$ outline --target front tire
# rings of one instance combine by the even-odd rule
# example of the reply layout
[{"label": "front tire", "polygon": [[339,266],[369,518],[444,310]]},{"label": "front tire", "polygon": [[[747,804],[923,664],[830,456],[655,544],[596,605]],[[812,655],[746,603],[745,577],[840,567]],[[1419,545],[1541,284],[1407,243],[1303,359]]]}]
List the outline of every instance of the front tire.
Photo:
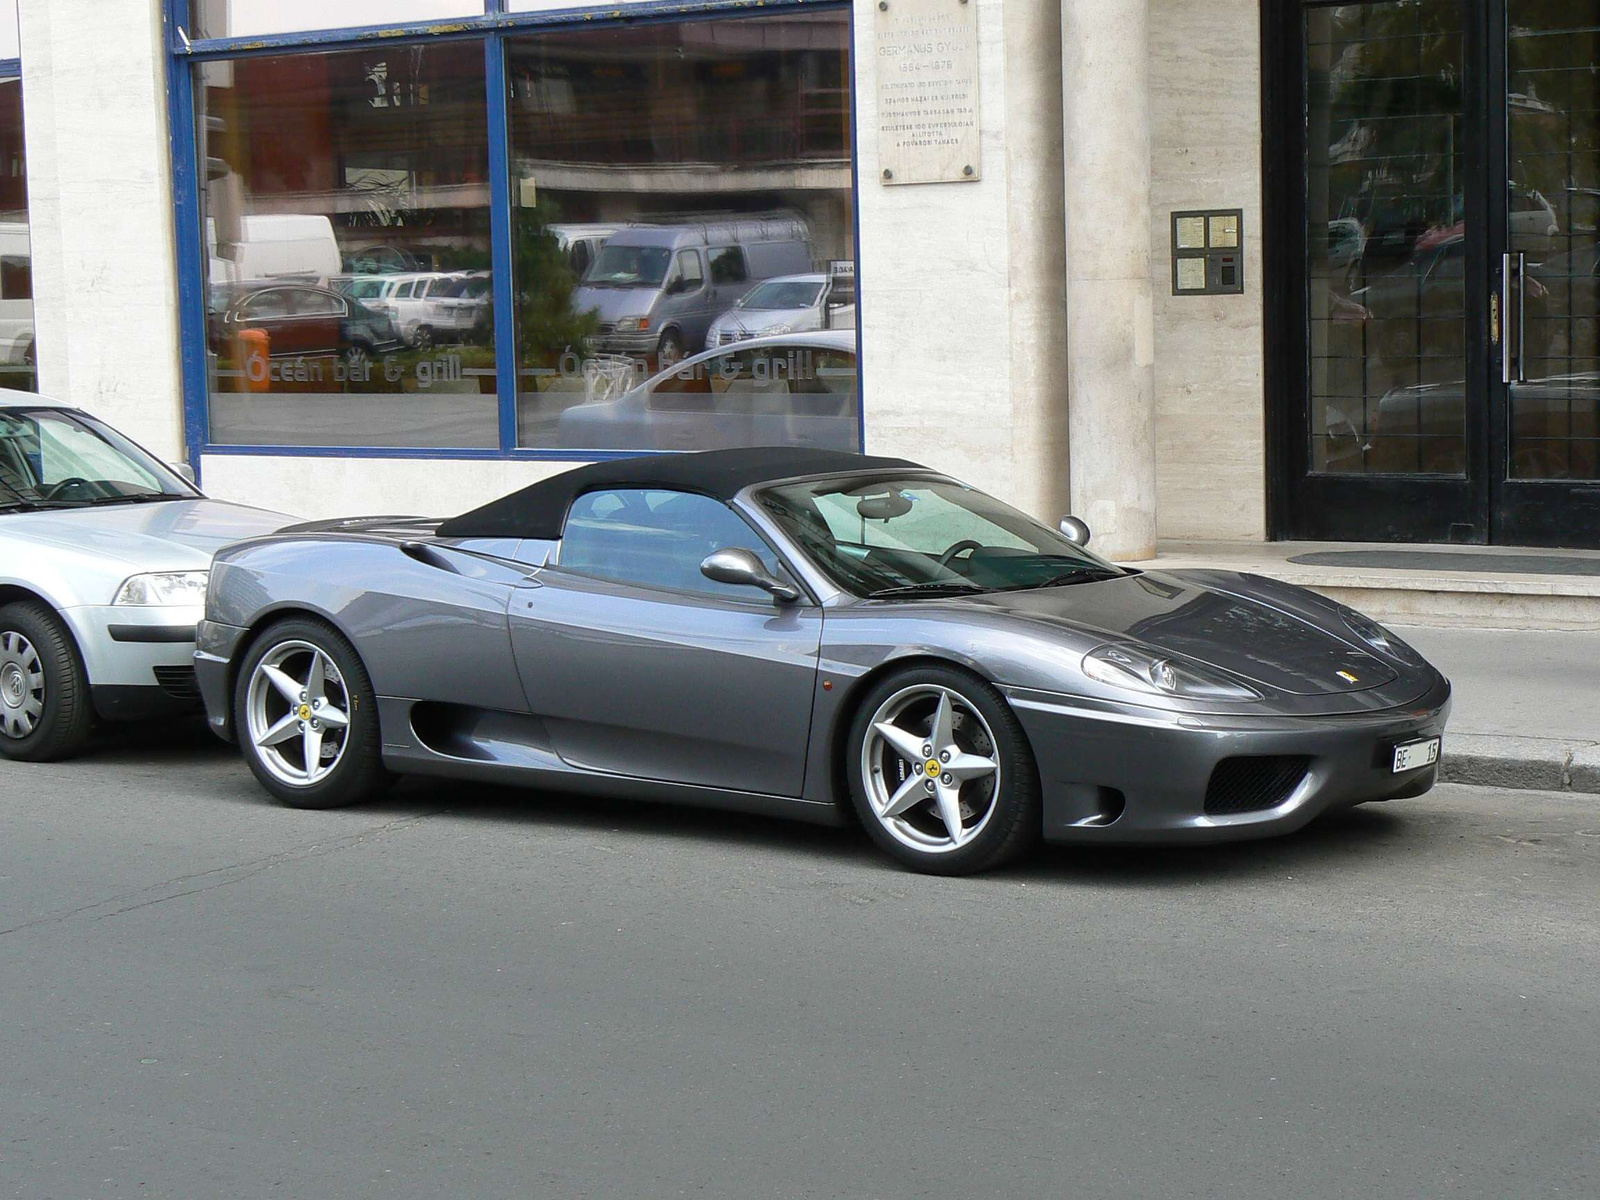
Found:
[{"label": "front tire", "polygon": [[294,618],[270,626],[254,642],[241,665],[233,696],[233,723],[247,763],[260,784],[282,803],[298,808],[327,810],[375,798],[391,780],[381,761],[381,739],[375,694],[366,670],[354,648],[337,630],[318,620]]},{"label": "front tire", "polygon": [[1037,769],[1023,729],[998,691],[977,677],[953,668],[930,666],[897,672],[875,685],[863,699],[853,722],[846,752],[851,798],[860,821],[875,843],[906,866],[918,871],[949,875],[969,874],[992,868],[1021,854],[1038,838],[1041,821]]},{"label": "front tire", "polygon": [[40,603],[16,602],[0,607],[0,755],[19,761],[44,762],[73,757],[85,747],[91,731],[93,714],[88,678],[72,634],[54,612]]},{"label": "front tire", "polygon": [[681,334],[675,329],[669,329],[662,334],[658,344],[658,370],[667,370],[677,365],[686,356]]}]

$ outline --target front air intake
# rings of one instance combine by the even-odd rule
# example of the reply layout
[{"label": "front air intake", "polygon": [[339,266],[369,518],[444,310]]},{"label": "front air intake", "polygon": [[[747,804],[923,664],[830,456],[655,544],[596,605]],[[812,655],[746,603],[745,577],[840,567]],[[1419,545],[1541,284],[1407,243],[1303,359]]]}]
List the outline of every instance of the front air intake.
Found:
[{"label": "front air intake", "polygon": [[1287,801],[1304,779],[1311,761],[1308,756],[1250,756],[1223,759],[1214,769],[1207,788],[1203,811],[1210,816],[1234,815],[1269,810]]}]

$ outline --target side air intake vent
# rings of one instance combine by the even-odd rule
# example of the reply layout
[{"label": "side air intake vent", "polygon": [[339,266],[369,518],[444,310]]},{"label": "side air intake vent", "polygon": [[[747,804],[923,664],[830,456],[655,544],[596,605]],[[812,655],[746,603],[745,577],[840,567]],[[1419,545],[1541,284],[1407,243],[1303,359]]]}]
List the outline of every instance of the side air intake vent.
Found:
[{"label": "side air intake vent", "polygon": [[1212,816],[1231,815],[1269,810],[1285,802],[1300,784],[1309,769],[1310,758],[1306,756],[1251,756],[1223,759],[1215,768],[1208,785],[1204,806],[1205,813]]}]

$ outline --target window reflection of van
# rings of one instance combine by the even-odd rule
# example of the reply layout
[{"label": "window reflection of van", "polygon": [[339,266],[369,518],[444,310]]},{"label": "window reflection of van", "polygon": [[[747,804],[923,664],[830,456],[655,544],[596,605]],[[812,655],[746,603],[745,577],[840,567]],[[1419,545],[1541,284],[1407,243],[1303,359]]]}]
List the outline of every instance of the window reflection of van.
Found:
[{"label": "window reflection of van", "polygon": [[11,366],[32,365],[35,357],[30,243],[28,224],[19,222],[2,222],[0,226],[0,362]]},{"label": "window reflection of van", "polygon": [[207,242],[210,259],[210,279],[213,284],[284,278],[315,282],[340,273],[343,262],[329,217],[312,214],[261,214],[242,217],[240,230],[241,240],[230,245],[218,246],[215,220],[207,220]]},{"label": "window reflection of van", "polygon": [[757,281],[810,270],[812,256],[809,229],[803,220],[788,218],[751,218],[677,225],[636,226],[623,229],[607,239],[571,300],[575,311],[596,310],[600,324],[593,347],[604,352],[656,357],[663,367],[681,360],[686,347],[703,345],[712,320],[727,309]]},{"label": "window reflection of van", "polygon": [[628,227],[624,224],[610,223],[590,223],[586,224],[554,224],[549,226],[549,231],[557,237],[558,244],[574,274],[581,279],[586,273],[606,241],[615,234]]}]

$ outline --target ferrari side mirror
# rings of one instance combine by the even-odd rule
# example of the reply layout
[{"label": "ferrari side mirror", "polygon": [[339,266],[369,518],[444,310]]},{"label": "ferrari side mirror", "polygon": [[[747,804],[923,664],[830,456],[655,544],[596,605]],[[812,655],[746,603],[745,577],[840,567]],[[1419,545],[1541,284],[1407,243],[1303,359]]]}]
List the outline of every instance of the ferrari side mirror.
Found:
[{"label": "ferrari side mirror", "polygon": [[1058,527],[1061,533],[1070,541],[1079,546],[1087,546],[1091,538],[1091,531],[1085,522],[1071,515],[1066,515],[1061,520]]},{"label": "ferrari side mirror", "polygon": [[702,561],[701,572],[707,578],[717,582],[738,586],[753,586],[768,592],[780,603],[792,603],[800,598],[799,591],[769,574],[757,555],[748,549],[737,547],[726,547],[713,552]]}]

